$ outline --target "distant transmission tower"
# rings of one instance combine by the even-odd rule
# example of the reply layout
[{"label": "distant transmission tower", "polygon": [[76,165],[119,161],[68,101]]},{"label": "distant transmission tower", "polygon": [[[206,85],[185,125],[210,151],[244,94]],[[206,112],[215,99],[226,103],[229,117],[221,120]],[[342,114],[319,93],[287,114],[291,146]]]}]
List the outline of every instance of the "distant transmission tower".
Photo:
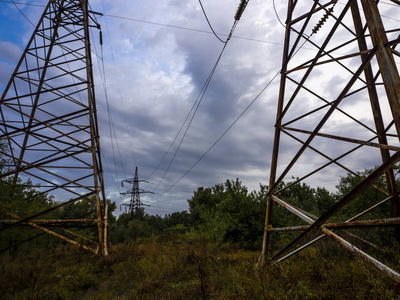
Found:
[{"label": "distant transmission tower", "polygon": [[[371,256],[368,248],[375,247],[371,242],[359,237],[358,233],[377,226],[395,227],[400,225],[400,209],[398,192],[393,167],[400,159],[400,80],[398,68],[400,64],[400,53],[398,49],[400,29],[399,22],[381,15],[380,10],[386,7],[399,11],[400,1],[394,0],[390,3],[372,0],[320,1],[301,1],[289,0],[285,25],[286,30],[275,129],[275,136],[272,157],[263,246],[260,262],[263,263],[270,246],[272,232],[297,231],[297,237],[272,256],[272,261],[281,261],[325,237],[329,237],[399,282],[400,274]],[[309,180],[322,186],[336,184],[328,181],[347,173],[359,176],[354,170],[362,170],[366,168],[374,170],[365,178],[360,178],[360,182],[332,207],[320,216],[315,216],[306,211],[301,206],[297,207],[284,197],[283,181],[294,180],[295,184]],[[374,203],[372,197],[368,207],[363,207],[358,214],[348,220],[332,221],[332,217],[368,188],[377,190],[385,200]],[[299,226],[274,228],[274,207],[278,204],[299,218]],[[383,219],[372,218],[377,207],[387,210],[387,217]],[[374,185],[382,176],[386,181],[385,187]],[[393,229],[392,234],[399,239],[399,231]]]},{"label": "distant transmission tower", "polygon": [[[11,193],[1,196],[0,211],[1,217],[0,234],[22,225],[31,227],[33,234],[41,231],[57,237],[95,253],[104,255],[104,219],[105,199],[94,86],[93,79],[89,27],[100,28],[94,17],[94,13],[89,11],[87,0],[50,0],[45,9],[0,100],[0,141],[7,145],[7,150],[2,150],[1,155],[6,157],[9,161],[0,177],[3,185],[10,187]],[[93,209],[84,215],[69,215],[64,219],[57,219],[53,213],[57,211],[68,211],[66,207],[82,200],[91,202]],[[52,207],[22,214],[24,206],[51,195],[55,203]],[[94,226],[98,237],[93,241],[75,231],[63,227],[82,227]],[[37,192],[24,194],[23,198],[16,199],[15,191],[22,188],[29,179],[34,186]]]},{"label": "distant transmission tower", "polygon": [[139,189],[139,182],[149,182],[138,178],[138,167],[136,167],[135,172],[135,177],[130,179],[126,179],[122,181],[121,182],[121,186],[124,186],[124,182],[128,182],[126,183],[132,184],[132,190],[120,194],[125,195],[126,195],[130,194],[131,196],[130,202],[125,204],[121,204],[121,206],[125,206],[125,212],[129,212],[131,214],[131,218],[134,218],[134,216],[138,217],[142,212],[142,206],[146,205],[141,202],[140,198],[140,194],[143,193],[154,193],[152,192]]}]

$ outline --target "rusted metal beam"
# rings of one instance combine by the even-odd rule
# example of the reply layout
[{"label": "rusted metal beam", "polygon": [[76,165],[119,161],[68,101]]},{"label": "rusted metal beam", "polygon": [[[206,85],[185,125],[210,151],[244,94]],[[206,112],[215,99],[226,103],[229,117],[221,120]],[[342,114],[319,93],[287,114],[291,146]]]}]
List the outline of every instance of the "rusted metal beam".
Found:
[{"label": "rusted metal beam", "polygon": [[108,256],[108,206],[107,203],[105,207],[104,222],[104,255],[107,256]]},{"label": "rusted metal beam", "polygon": [[[318,8],[316,8],[315,9],[316,5],[307,13],[297,18],[292,20],[293,21],[288,22],[288,25],[293,25],[306,18],[310,18],[313,14],[319,11],[324,9],[329,6],[337,2],[339,0],[333,0],[323,5]],[[315,2],[317,2],[316,0]]]},{"label": "rusted metal beam", "polygon": [[26,222],[37,218],[40,216],[44,215],[48,213],[56,210],[61,207],[71,204],[83,199],[88,198],[93,195],[94,195],[94,192],[85,195],[78,198],[72,199],[72,200],[61,203],[51,208],[41,212],[34,215],[32,215],[23,219],[21,218],[17,218],[19,221],[16,222],[7,226],[0,228],[0,232],[14,227],[23,223],[28,223]]},{"label": "rusted metal beam", "polygon": [[[333,159],[323,153],[310,145],[307,147],[312,150],[328,160],[330,161],[309,173],[299,178],[275,192],[277,194],[282,191],[297,183],[302,181],[334,163],[335,164],[340,167],[344,170],[360,179],[364,179],[360,175],[338,162],[341,158],[345,157],[350,154],[362,147],[364,145],[360,145],[353,148],[339,156]],[[295,136],[284,130],[281,131],[286,134],[295,140],[303,144],[305,143]],[[385,195],[389,195],[389,193],[378,186],[374,184],[371,186],[378,190]],[[373,138],[368,141],[374,140]]]},{"label": "rusted metal beam", "polygon": [[357,236],[346,230],[340,230],[340,232],[341,232],[352,238],[353,238],[363,243],[368,246],[380,251],[383,253],[387,254],[389,253],[385,250],[370,242],[362,238]]},{"label": "rusted metal beam", "polygon": [[[350,44],[356,40],[355,38],[353,39],[351,39],[329,50],[324,50],[321,55],[320,58],[327,56],[333,59],[334,59],[334,55],[333,57],[332,53]],[[342,67],[351,74],[353,74],[355,73],[340,61],[335,61],[336,63]],[[315,47],[319,50],[321,47],[310,39],[308,39],[307,42]],[[306,64],[309,64],[309,62],[306,62],[296,67],[304,66],[302,65]],[[294,32],[298,34],[300,34],[297,30],[293,29]],[[360,78],[360,81],[364,82],[364,80]]]},{"label": "rusted metal beam", "polygon": [[[328,106],[332,106],[334,102],[331,102],[326,99],[310,89],[304,85],[303,84],[303,89],[318,99],[324,102],[325,104],[313,110],[308,113],[303,114],[303,115],[290,120],[280,125],[286,126],[301,119],[321,110],[327,107]],[[371,128],[364,123],[358,120],[343,110],[339,107],[338,106],[335,110],[341,113],[348,118],[366,129],[376,136],[376,131]],[[299,83],[291,77],[287,76],[287,80],[289,80],[295,84],[298,85]],[[349,73],[353,74],[353,71]]]},{"label": "rusted metal beam", "polygon": [[286,254],[292,248],[307,237],[310,234],[319,228],[327,221],[337,212],[357,196],[374,182],[381,176],[389,169],[400,160],[400,152],[397,152],[392,156],[385,162],[375,170],[352,190],[339,201],[328,211],[322,216],[318,219],[306,230],[290,243],[283,249],[271,259],[276,260]]},{"label": "rusted metal beam", "polygon": [[82,6],[83,10],[83,16],[85,20],[84,24],[85,48],[86,58],[87,56],[86,63],[87,89],[88,93],[89,119],[91,138],[91,147],[94,176],[94,185],[96,189],[95,197],[96,205],[98,232],[98,250],[97,254],[103,255],[103,247],[104,241],[102,223],[101,205],[99,193],[101,193],[102,186],[99,183],[99,177],[101,182],[101,170],[98,166],[98,158],[97,151],[99,151],[99,141],[97,116],[95,112],[96,107],[95,98],[95,93],[93,83],[92,61],[91,57],[89,23],[88,2],[87,0],[83,0]]},{"label": "rusted metal beam", "polygon": [[[315,66],[318,66],[331,63],[334,62],[338,62],[341,60],[357,57],[363,54],[367,54],[371,51],[369,50],[365,50],[367,51],[362,51],[355,53],[350,54],[337,57],[315,63]],[[290,74],[290,73],[298,71],[309,68],[310,66],[310,64],[302,64],[302,65],[297,67],[293,69],[288,70],[286,73],[286,75]],[[312,61],[309,62],[312,63]]]},{"label": "rusted metal beam", "polygon": [[[357,228],[381,227],[384,226],[400,226],[400,218],[386,218],[388,219],[383,219],[369,220],[359,221],[334,223],[327,223],[321,226],[326,228],[333,229]],[[284,227],[277,228],[269,227],[268,230],[273,232],[282,231],[303,231],[309,228],[309,225],[302,225],[298,226]],[[286,209],[288,204],[285,204]],[[287,209],[292,211],[289,208]]]},{"label": "rusted metal beam", "polygon": [[[280,116],[283,110],[285,90],[286,83],[285,79],[286,75],[284,73],[287,69],[287,65],[289,61],[288,56],[290,44],[290,29],[291,27],[289,23],[291,22],[293,9],[293,0],[288,0],[288,6],[286,22],[287,25],[285,31],[285,41],[284,45],[282,65],[281,70],[281,77],[279,95],[277,110],[277,117],[276,122],[279,122]],[[270,237],[270,233],[267,229],[270,224],[271,226],[271,219],[273,206],[272,198],[268,194],[267,199],[266,215],[265,219],[263,240],[262,247],[262,251],[258,261],[259,266],[263,266],[265,263],[265,257],[268,250],[269,243]],[[277,170],[279,147],[280,137],[280,127],[275,127],[274,141],[273,146],[269,184],[269,188],[273,187],[275,183],[276,174]]]},{"label": "rusted metal beam", "polygon": [[[291,50],[286,58],[288,61],[296,54],[296,50],[302,39],[303,38],[308,39],[308,37],[304,37],[304,31],[306,30],[307,26],[309,23],[312,16],[312,14],[310,13],[305,15],[305,20],[301,28],[299,33],[298,33],[297,37],[294,41],[293,45],[291,45]],[[315,9],[317,5],[317,1],[314,1],[310,11],[311,12]],[[292,24],[288,22],[286,27],[290,27],[290,30],[294,30]],[[293,10],[295,5],[295,3],[293,6]]]},{"label": "rusted metal beam", "polygon": [[295,231],[303,231],[309,228],[309,225],[300,225],[298,226],[280,227],[275,227],[269,226],[267,229],[268,231],[275,232]]},{"label": "rusted metal beam", "polygon": [[76,233],[71,231],[64,228],[62,230],[67,233],[74,236],[79,238],[85,241],[97,246],[98,244],[98,242],[96,242],[90,239],[84,237]]},{"label": "rusted metal beam", "polygon": [[374,258],[353,245],[342,238],[336,234],[326,228],[321,228],[322,232],[336,241],[345,248],[349,250],[355,254],[362,259],[366,261],[371,264],[384,273],[396,281],[400,283],[400,274]]},{"label": "rusted metal beam", "polygon": [[307,223],[311,224],[315,221],[314,220],[299,210],[297,209],[292,205],[285,202],[279,198],[274,195],[272,195],[272,199],[291,212]]},{"label": "rusted metal beam", "polygon": [[[296,154],[283,171],[272,187],[270,187],[270,193],[274,190],[277,184],[281,182],[297,161],[311,142],[312,142],[316,135],[326,122],[333,113],[342,100],[353,85],[362,72],[367,63],[371,60],[374,55],[374,51],[371,51],[366,60],[360,66],[357,71],[337,98],[331,107],[327,112],[307,139],[301,148]],[[275,126],[279,127],[279,123]]]},{"label": "rusted metal beam", "polygon": [[[36,219],[29,220],[32,222],[38,224],[61,224],[79,222],[93,222],[97,220],[93,218],[88,218],[86,219],[60,219],[56,220],[46,219],[41,219],[35,220]],[[14,220],[0,220],[0,224],[13,224],[20,221]]]},{"label": "rusted metal beam", "polygon": [[[279,262],[284,260],[299,252],[304,249],[318,241],[326,236],[324,234],[294,250],[288,254],[281,258],[276,261]],[[272,231],[290,231],[305,230],[310,227],[307,225],[300,226],[296,226],[280,228],[273,228],[272,226],[268,226],[267,230]],[[345,234],[364,243],[365,244],[378,250],[386,253],[386,251],[375,245],[353,234],[346,230],[340,230]],[[393,197],[388,197],[382,201],[372,206],[368,209],[357,215],[349,219],[345,223],[350,222],[358,218],[367,213],[386,202]],[[311,219],[317,220],[317,217],[313,217],[309,215]],[[292,205],[292,208],[297,209],[296,207]],[[284,201],[280,199],[282,202]]]},{"label": "rusted metal beam", "polygon": [[[322,133],[318,132],[320,133],[315,133],[315,136],[317,136],[346,142],[351,143],[357,144],[365,146],[375,147],[380,149],[387,150],[396,151],[400,151],[400,147],[388,145],[387,142],[382,144],[380,143],[376,143],[368,141],[361,140],[349,138],[341,136],[334,135]],[[292,131],[306,134],[310,135],[314,133],[313,132],[308,130],[282,126],[281,129],[284,130]]]},{"label": "rusted metal beam", "polygon": [[[315,65],[322,54],[339,26],[341,21],[344,17],[346,13],[349,8],[349,4],[347,3],[344,8],[338,19],[335,23],[324,41],[322,45],[319,49],[318,52],[303,76],[299,84],[288,101],[282,112],[279,116],[276,126],[280,125],[282,119],[285,115],[304,84],[310,75],[313,70]],[[335,101],[336,107],[342,99],[353,84],[355,79],[351,79],[353,80],[348,83],[352,84],[347,85],[345,89],[341,94],[339,98]],[[332,112],[328,111],[327,116],[329,116]],[[325,121],[321,123],[321,127],[325,123]],[[361,69],[360,72],[361,74]]]},{"label": "rusted metal beam", "polygon": [[391,52],[386,34],[376,2],[373,0],[361,0],[362,5],[371,37],[374,46],[378,48],[377,54],[376,56],[377,60],[384,84],[390,107],[391,107],[393,118],[398,135],[400,136],[400,78],[395,61]]},{"label": "rusted metal beam", "polygon": [[[33,227],[38,229],[65,241],[75,245],[81,248],[91,252],[94,253],[97,251],[87,246],[81,244],[75,241],[61,235],[41,226],[29,221],[29,222],[26,223]],[[23,219],[14,214],[8,213],[7,214],[18,220],[22,220]]]},{"label": "rusted metal beam", "polygon": [[[355,254],[362,259],[368,262],[398,282],[400,282],[400,274],[374,258],[361,250],[342,238],[324,226],[329,225],[327,224],[319,228],[323,233],[333,239],[341,245]],[[314,226],[319,220],[315,221],[308,217],[298,210],[297,211],[294,207],[278,198],[273,196],[274,200],[292,212],[300,218],[312,225],[310,227]],[[309,243],[293,251],[290,255],[294,254],[320,239],[323,237],[321,236],[315,239]],[[285,258],[290,257],[287,255],[279,259],[271,259],[274,261],[281,261]],[[400,218],[395,221],[399,222]]]},{"label": "rusted metal beam", "polygon": [[276,262],[280,262],[294,255],[310,246],[315,243],[326,237],[326,236],[327,235],[323,234],[314,239],[289,253],[281,258],[277,260],[276,261]]},{"label": "rusted metal beam", "polygon": [[[375,124],[378,134],[378,139],[380,144],[387,144],[387,140],[379,102],[378,94],[375,85],[374,86],[375,81],[373,77],[372,69],[370,65],[368,65],[364,72],[368,85],[368,91]],[[395,217],[400,217],[400,205],[398,195],[398,191],[393,169],[391,168],[385,173],[389,192],[394,197],[391,199],[392,211],[392,215]],[[360,50],[367,49],[367,44],[363,35],[363,31],[360,13],[356,0],[352,5],[352,14],[356,30],[358,34],[358,41]],[[389,149],[381,149],[381,153],[382,161],[386,161],[390,156]],[[397,228],[397,238],[400,242],[400,232]],[[373,38],[375,41],[375,45],[378,45],[377,38]],[[369,19],[367,25],[374,21]],[[371,33],[371,37],[377,33]],[[366,17],[370,13],[366,12]],[[370,27],[374,27],[373,25],[369,25]]]},{"label": "rusted metal beam", "polygon": [[371,211],[377,207],[383,204],[392,199],[393,196],[391,196],[383,200],[378,203],[377,203],[369,208],[358,214],[346,221],[346,222],[350,222],[362,216]]},{"label": "rusted metal beam", "polygon": [[348,222],[334,223],[328,223],[321,226],[324,227],[332,229],[339,228],[337,229],[352,228],[360,228],[371,227],[392,226],[396,226],[400,225],[400,218],[388,218],[384,219],[369,220],[357,221]]}]

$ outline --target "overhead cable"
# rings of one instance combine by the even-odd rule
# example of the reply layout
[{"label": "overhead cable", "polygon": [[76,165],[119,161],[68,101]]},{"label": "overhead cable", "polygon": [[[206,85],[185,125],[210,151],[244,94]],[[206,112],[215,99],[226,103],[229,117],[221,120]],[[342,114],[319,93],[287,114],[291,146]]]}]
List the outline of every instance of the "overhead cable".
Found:
[{"label": "overhead cable", "polygon": [[[34,27],[36,26],[30,21],[30,20],[21,10],[17,5],[17,3],[15,2],[12,0],[11,1],[17,9],[30,24]],[[18,3],[19,4],[20,4],[22,3]]]},{"label": "overhead cable", "polygon": [[[197,101],[197,105],[195,110],[188,125],[182,138],[167,168],[159,182],[159,184],[155,187],[153,191],[157,189],[159,185],[165,177],[169,170],[182,144],[190,127],[195,116],[202,101],[210,83],[217,67],[224,52],[226,48],[228,42],[231,38],[239,20],[238,21],[235,17],[235,21],[231,29],[227,39],[221,51],[217,60],[200,92],[200,93],[195,102],[195,105]],[[193,110],[193,106],[192,108],[188,115],[189,116],[192,110]],[[188,118],[188,117],[185,120],[184,125]],[[178,133],[178,135],[182,128],[182,126]],[[173,146],[171,145],[169,149]],[[175,137],[174,142],[176,139]],[[160,165],[161,161],[159,164]]]},{"label": "overhead cable", "polygon": [[154,198],[157,199],[162,196],[166,193],[185,177],[199,162],[203,159],[226,134],[236,123],[247,111],[256,101],[270,85],[280,73],[280,71],[275,74],[275,75],[261,91],[250,103],[245,109],[234,121],[221,135],[209,148],[185,173],[172,185],[159,196],[160,197]]},{"label": "overhead cable", "polygon": [[[167,168],[159,182],[159,185],[165,177],[169,170],[177,154],[180,149],[183,142],[191,125],[200,105],[202,101],[210,83],[213,76],[220,60],[225,49],[227,44],[225,43],[223,48],[216,62],[200,92],[200,93],[196,100],[194,104],[198,103],[197,104],[195,111],[194,111],[190,120],[183,135],[177,148]],[[158,189],[158,185],[157,185],[154,190]],[[186,118],[185,123],[187,119],[188,118]]]},{"label": "overhead cable", "polygon": [[285,28],[286,28],[285,24],[282,22],[278,14],[275,4],[275,0],[272,1],[274,11],[277,18],[277,19],[281,25]]},{"label": "overhead cable", "polygon": [[[107,37],[109,41],[109,46],[111,51],[111,55],[114,68],[115,78],[117,85],[119,95],[119,99],[123,99],[121,89],[119,78],[115,61],[114,51],[112,45],[113,44],[110,39],[110,32],[108,24],[107,17],[105,17],[105,22],[107,34]],[[127,127],[128,125],[128,121],[125,112],[128,110],[126,109],[123,101],[119,101],[123,107],[122,114],[123,112],[124,121],[126,125]],[[132,141],[132,138],[128,138],[130,145],[130,149],[132,149],[134,149]],[[133,150],[132,150],[132,154],[131,152],[133,164],[135,165],[135,159],[133,154],[134,154]],[[105,13],[105,10],[104,1],[102,0],[102,4],[103,10]],[[104,13],[102,14],[105,15]]]},{"label": "overhead cable", "polygon": [[219,40],[223,43],[225,43],[228,41],[223,41],[216,33],[213,28],[209,20],[202,4],[201,0],[199,0],[200,5],[204,15],[210,28],[214,34],[217,38]]}]

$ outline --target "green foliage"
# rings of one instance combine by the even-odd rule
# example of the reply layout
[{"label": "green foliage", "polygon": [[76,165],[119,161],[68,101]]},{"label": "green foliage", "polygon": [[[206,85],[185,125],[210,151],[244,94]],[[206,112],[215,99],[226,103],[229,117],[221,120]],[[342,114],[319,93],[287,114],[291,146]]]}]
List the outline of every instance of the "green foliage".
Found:
[{"label": "green foliage", "polygon": [[[21,256],[9,251],[0,255],[0,290],[4,291],[0,298],[91,299],[114,299],[119,298],[138,299],[321,299],[344,298],[393,299],[400,291],[400,286],[363,263],[353,256],[325,240],[297,255],[295,259],[261,269],[254,269],[259,253],[247,250],[260,247],[263,233],[268,186],[260,185],[259,191],[250,192],[237,178],[208,188],[199,187],[188,202],[190,211],[175,212],[162,217],[149,215],[143,210],[133,215],[125,213],[116,218],[112,214],[116,206],[108,200],[109,212],[109,233],[113,246],[108,257],[96,258],[70,246],[61,247],[49,237],[37,239],[36,247],[21,249]],[[304,183],[287,182],[280,185],[278,197],[316,216],[321,216],[360,182],[361,178],[368,176],[369,169],[354,176],[350,174],[340,179],[335,194],[321,187],[313,188]],[[38,188],[29,181],[22,183],[11,194],[6,184],[0,184],[1,214],[4,209],[23,216],[44,210],[55,204],[52,198],[38,192]],[[333,221],[343,221],[387,197],[371,186],[334,217]],[[55,218],[96,217],[95,202],[94,198],[82,200],[64,207],[50,216]],[[381,246],[393,246],[394,229],[374,229],[364,233],[355,229],[350,230]],[[305,223],[279,205],[273,205],[273,227],[279,227],[300,225]],[[38,233],[28,228],[17,231],[11,231],[2,237],[0,244],[3,248]],[[390,216],[390,202],[365,215],[364,219],[385,218]],[[394,268],[398,268],[399,252],[395,250],[386,255],[395,257],[387,263]],[[89,228],[77,228],[76,232],[96,238],[96,230]],[[286,244],[296,233],[279,234],[278,243]],[[384,176],[375,183],[379,187],[386,190],[386,181]],[[20,205],[21,198],[35,196],[35,201]]]},{"label": "green foliage", "polygon": [[[389,196],[382,191],[388,190],[387,184],[385,176],[381,176],[374,184],[361,193],[341,210],[333,219],[335,221],[345,221],[362,212],[375,204],[380,202]],[[396,230],[392,227],[388,227],[384,228],[374,228],[366,230],[360,229],[356,229],[350,230],[355,234],[383,248],[392,248],[399,245],[397,240],[396,242]],[[373,171],[367,169],[361,172],[357,172],[356,175],[349,174],[345,177],[341,177],[337,186],[337,192],[336,196],[339,200],[357,185]],[[392,214],[391,202],[387,201],[379,206],[358,218],[356,220],[369,220],[391,218]],[[398,174],[399,167],[395,166],[394,170]]]},{"label": "green foliage", "polygon": [[186,211],[182,211],[180,212],[173,212],[175,213],[165,215],[164,219],[167,227],[172,227],[177,225],[190,226],[191,224],[191,219],[190,214]]},{"label": "green foliage", "polygon": [[[361,212],[388,197],[388,196],[378,189],[387,190],[386,180],[384,176],[382,176],[373,184],[377,187],[369,186],[365,191],[358,196],[342,209],[338,215],[338,219],[345,220]],[[362,172],[357,172],[356,175],[349,174],[345,177],[341,177],[337,186],[337,198],[341,198],[357,185],[373,171],[367,169]],[[378,207],[371,212],[360,218],[359,220],[366,219],[377,219],[390,217],[391,208],[390,207],[390,202],[388,202]]]},{"label": "green foliage", "polygon": [[346,255],[339,247],[337,256],[328,256],[315,248],[310,248],[306,253],[298,255],[295,259],[257,269],[255,267],[259,252],[247,251],[228,246],[224,247],[208,241],[188,242],[183,235],[160,239],[146,239],[138,243],[129,243],[119,244],[110,249],[109,257],[96,257],[69,246],[28,252],[11,261],[8,255],[0,255],[0,281],[1,299],[354,299],[395,299],[400,291],[400,285],[355,257]]},{"label": "green foliage", "polygon": [[167,227],[165,219],[158,215],[155,216],[144,213],[142,214],[141,218],[137,218],[129,213],[122,213],[115,222],[115,226],[112,227],[110,231],[110,236],[112,243],[120,243],[129,241],[133,240],[135,241],[148,237],[155,236],[161,233]]},{"label": "green foliage", "polygon": [[266,188],[262,187],[260,193],[253,192],[249,194],[247,189],[238,178],[234,181],[229,179],[222,185],[217,185],[212,188],[200,188],[195,192],[193,197],[189,201],[189,209],[192,221],[200,231],[212,240],[219,243],[228,242],[239,243],[244,247],[254,247],[256,243],[260,244],[259,240],[263,232],[263,221],[265,214],[265,200]]},{"label": "green foliage", "polygon": [[129,241],[136,241],[145,238],[159,235],[165,232],[168,233],[182,233],[189,230],[191,223],[190,215],[187,211],[175,212],[171,214],[168,214],[163,217],[156,215],[150,215],[144,212],[144,209],[140,216],[128,213],[124,213],[120,215],[111,231],[111,238],[113,243],[119,243]]},{"label": "green foliage", "polygon": [[[30,180],[23,182],[20,180],[17,181],[17,185],[13,188],[11,188],[13,178],[9,177],[0,182],[0,220],[15,220],[14,215],[20,218],[24,218],[39,213],[52,207],[55,203],[52,197],[40,192],[37,186],[34,186]],[[42,233],[37,229],[31,228],[28,226],[7,229],[1,233],[0,244],[0,251],[7,249],[14,257],[18,250],[18,246],[21,242],[31,238]],[[33,247],[46,246],[53,243],[53,238],[46,241],[40,239],[32,245]],[[44,218],[50,219],[58,216],[54,212],[46,215]]]}]

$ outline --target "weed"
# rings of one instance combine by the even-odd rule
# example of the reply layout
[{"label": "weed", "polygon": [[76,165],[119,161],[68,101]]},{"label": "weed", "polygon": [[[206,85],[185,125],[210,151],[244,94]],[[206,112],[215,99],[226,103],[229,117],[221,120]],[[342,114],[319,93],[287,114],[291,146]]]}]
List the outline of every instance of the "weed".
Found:
[{"label": "weed", "polygon": [[395,299],[400,291],[400,285],[394,282],[354,256],[340,255],[340,248],[330,252],[325,249],[312,248],[307,252],[301,253],[279,264],[268,265],[263,268],[255,269],[255,265],[259,252],[241,250],[237,245],[228,244],[222,246],[204,239],[200,242],[188,238],[186,233],[181,235],[165,235],[161,238],[150,238],[136,242],[116,244],[111,250],[108,257],[97,257],[67,246],[21,253],[13,259],[7,252],[0,256],[0,281],[1,299],[353,299]]}]

